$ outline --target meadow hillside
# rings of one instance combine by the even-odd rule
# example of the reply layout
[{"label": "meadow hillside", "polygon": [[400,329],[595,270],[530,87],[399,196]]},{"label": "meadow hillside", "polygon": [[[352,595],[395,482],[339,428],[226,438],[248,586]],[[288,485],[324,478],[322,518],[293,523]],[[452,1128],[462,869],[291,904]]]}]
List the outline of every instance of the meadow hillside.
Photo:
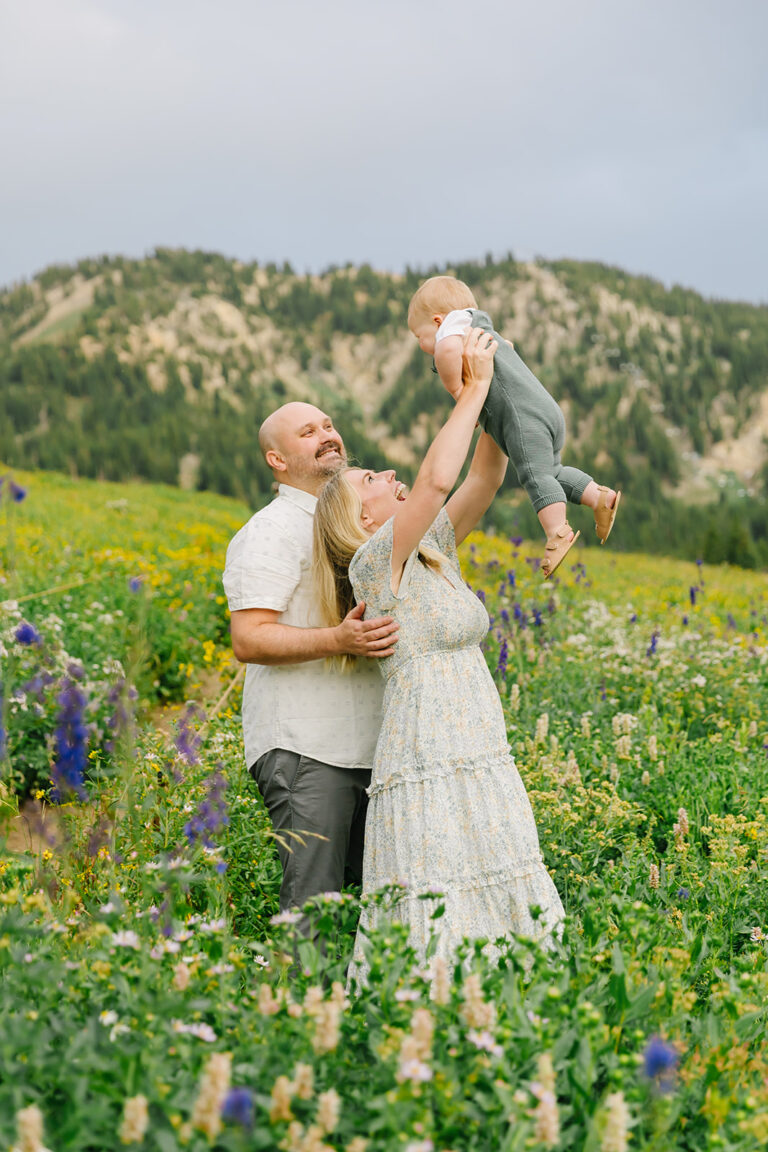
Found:
[{"label": "meadow hillside", "polygon": [[[268,411],[289,398],[310,399],[332,413],[352,453],[372,467],[393,463],[408,480],[449,401],[405,325],[407,302],[423,274],[444,268],[384,275],[367,266],[332,268],[319,275],[298,275],[288,266],[246,264],[212,253],[159,249],[144,259],[104,258],[48,268],[32,280],[0,293],[0,457],[17,467],[38,467],[115,480],[135,477],[235,496],[255,507],[267,500],[271,480],[255,447],[255,429]],[[754,566],[768,561],[768,308],[712,300],[604,265],[568,261],[520,263],[512,258],[457,264],[450,269],[469,283],[500,329],[562,404],[570,427],[566,458],[628,493],[614,546]],[[533,515],[511,475],[490,527],[539,535]]]},{"label": "meadow hillside", "polygon": [[[456,967],[421,967],[396,923],[370,935],[370,984],[357,992],[344,984],[359,905],[355,892],[323,894],[309,908],[321,947],[295,941],[295,917],[276,913],[279,867],[263,807],[242,763],[237,668],[231,662],[219,576],[227,540],[250,512],[245,505],[213,494],[0,469],[0,766],[0,1146],[56,1152],[284,1150],[288,1152],[629,1152],[751,1152],[768,1142],[768,582],[763,573],[578,546],[550,584],[541,582],[537,551],[515,538],[475,534],[461,547],[463,573],[492,616],[485,654],[500,691],[511,746],[534,808],[544,857],[567,909],[564,937],[548,952],[523,938],[503,941],[498,965],[471,943]],[[424,893],[439,931],[443,900]]]}]

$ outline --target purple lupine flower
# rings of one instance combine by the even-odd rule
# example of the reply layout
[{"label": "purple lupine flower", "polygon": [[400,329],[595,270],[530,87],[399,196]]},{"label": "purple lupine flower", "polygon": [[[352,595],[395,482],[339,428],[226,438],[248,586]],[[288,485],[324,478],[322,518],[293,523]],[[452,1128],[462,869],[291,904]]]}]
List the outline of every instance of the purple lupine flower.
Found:
[{"label": "purple lupine flower", "polygon": [[534,605],[532,609],[533,619],[533,625],[537,627],[541,626],[543,622],[542,615],[541,611]]},{"label": "purple lupine flower", "polygon": [[[113,737],[117,737],[124,731],[129,730],[133,720],[133,710],[131,706],[136,701],[138,694],[135,688],[123,678],[116,681],[109,690],[106,700],[112,710],[106,721],[106,727],[110,729]],[[105,746],[108,752],[114,751],[114,740],[110,740]]]},{"label": "purple lupine flower", "polygon": [[727,616],[727,625],[730,629],[737,630],[737,624],[733,615],[729,612]]},{"label": "purple lupine flower", "polygon": [[134,576],[129,579],[128,584],[129,590],[133,593],[139,592],[143,586],[143,578],[140,576]]},{"label": "purple lupine flower", "polygon": [[229,819],[225,797],[227,785],[225,777],[219,765],[219,770],[208,778],[205,795],[192,819],[184,826],[184,832],[189,842],[193,847],[198,843],[209,849],[216,846],[214,836],[229,824]]},{"label": "purple lupine flower", "polygon": [[646,651],[646,656],[649,657],[656,653],[658,640],[660,633],[656,628],[652,634],[649,645]]},{"label": "purple lupine flower", "polygon": [[697,594],[699,590],[698,586],[694,585],[689,587],[689,595],[691,606],[695,606]]},{"label": "purple lupine flower", "polygon": [[14,635],[17,642],[26,646],[42,644],[40,635],[32,624],[26,621],[22,621],[15,630]]},{"label": "purple lupine flower", "polygon": [[507,580],[511,588],[516,588],[516,578],[514,570],[511,569],[507,571]]},{"label": "purple lupine flower", "polygon": [[678,889],[677,894],[678,898],[682,900],[688,900],[690,897],[690,890],[686,887],[682,887]]},{"label": "purple lupine flower", "polygon": [[72,678],[65,682],[57,700],[59,709],[54,737],[56,754],[56,760],[51,771],[52,782],[54,786],[51,795],[54,802],[60,802],[75,796],[82,800],[86,797],[84,778],[87,756],[88,730],[83,717],[88,700]]},{"label": "purple lupine flower", "polygon": [[10,476],[8,479],[8,487],[11,498],[14,502],[19,503],[23,501],[27,494],[27,490],[16,483]]},{"label": "purple lupine flower", "polygon": [[484,590],[480,589],[476,592],[477,598],[481,601],[484,605],[486,601],[486,596]]},{"label": "purple lupine flower", "polygon": [[678,1055],[674,1048],[668,1045],[659,1036],[654,1036],[649,1041],[643,1054],[645,1076],[649,1079],[654,1080],[661,1091],[670,1091],[673,1086],[673,1078],[678,1059]]},{"label": "purple lupine flower", "polygon": [[241,1087],[230,1090],[224,1100],[221,1113],[222,1119],[229,1123],[236,1124],[247,1129],[252,1128],[254,1115],[254,1106],[252,1093],[248,1088]]},{"label": "purple lupine flower", "polygon": [[190,704],[179,720],[177,735],[174,743],[177,750],[190,766],[196,765],[200,761],[197,753],[202,739],[193,726],[193,721],[201,714],[201,710]]},{"label": "purple lupine flower", "polygon": [[513,546],[518,547],[523,543],[523,537],[520,536],[510,537],[510,541]]},{"label": "purple lupine flower", "polygon": [[689,620],[687,614],[684,614],[682,618],[682,622],[683,626],[687,626],[689,622]]},{"label": "purple lupine flower", "polygon": [[502,679],[506,678],[507,673],[508,651],[508,645],[506,639],[502,639],[500,646],[496,671]]},{"label": "purple lupine flower", "polygon": [[[42,703],[44,698],[44,688],[46,681],[42,674],[38,673],[28,681],[21,685],[21,689],[27,697],[34,698],[38,703]],[[48,674],[47,683],[53,678]]]},{"label": "purple lupine flower", "polygon": [[508,626],[510,622],[510,618],[508,610],[505,608],[501,610],[500,616],[503,622]]}]

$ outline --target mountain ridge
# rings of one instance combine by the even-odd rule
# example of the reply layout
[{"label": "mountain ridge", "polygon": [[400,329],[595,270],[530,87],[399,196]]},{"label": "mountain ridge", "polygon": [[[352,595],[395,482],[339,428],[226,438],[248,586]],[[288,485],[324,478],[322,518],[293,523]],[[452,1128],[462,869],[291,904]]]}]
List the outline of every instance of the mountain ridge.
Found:
[{"label": "mountain ridge", "polygon": [[[28,283],[0,292],[0,457],[11,463],[116,478],[133,475],[223,491],[259,504],[270,492],[270,478],[254,450],[256,422],[286,398],[308,398],[333,413],[355,455],[376,465],[391,461],[410,477],[450,402],[404,324],[408,299],[423,275],[450,270],[471,285],[480,304],[563,406],[568,424],[567,460],[633,492],[631,500],[652,526],[654,505],[710,510],[724,503],[744,521],[751,547],[763,548],[768,465],[768,307],[712,300],[601,264],[570,261],[481,261],[400,274],[378,273],[365,264],[299,276],[288,266],[246,264],[211,253],[161,248],[140,261],[115,256],[48,268]],[[504,499],[527,530],[535,529],[513,483]],[[719,518],[702,514],[699,535]],[[132,451],[119,445],[122,430]]]}]

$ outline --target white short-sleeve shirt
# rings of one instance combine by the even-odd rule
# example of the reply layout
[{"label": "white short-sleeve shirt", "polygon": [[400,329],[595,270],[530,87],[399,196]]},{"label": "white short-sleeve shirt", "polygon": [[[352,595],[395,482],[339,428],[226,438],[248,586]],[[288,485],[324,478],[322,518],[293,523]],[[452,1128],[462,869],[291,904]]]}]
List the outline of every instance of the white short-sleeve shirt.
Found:
[{"label": "white short-sleeve shirt", "polygon": [[[246,763],[250,767],[261,755],[274,748],[282,748],[340,767],[370,769],[381,722],[383,681],[374,661],[359,660],[350,672],[341,673],[321,659],[288,665],[248,664],[243,693],[243,726]],[[281,484],[276,499],[249,519],[228,545],[223,582],[231,612],[255,607],[280,612],[279,623],[302,628],[324,626],[315,604],[311,575],[313,518],[317,500],[312,494]]]},{"label": "white short-sleeve shirt", "polygon": [[449,336],[459,334],[465,336],[471,324],[471,310],[467,309],[451,310],[444,318],[437,330],[435,337],[435,344]]}]

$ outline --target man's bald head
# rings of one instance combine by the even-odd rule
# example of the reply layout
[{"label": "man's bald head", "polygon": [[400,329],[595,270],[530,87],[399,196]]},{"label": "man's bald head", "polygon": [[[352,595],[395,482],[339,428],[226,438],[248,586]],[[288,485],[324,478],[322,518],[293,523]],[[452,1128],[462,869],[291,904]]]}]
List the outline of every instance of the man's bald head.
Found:
[{"label": "man's bald head", "polygon": [[315,406],[304,402],[288,402],[265,419],[259,430],[259,444],[265,459],[279,482],[317,494],[324,482],[346,462],[343,443],[330,417]]}]

